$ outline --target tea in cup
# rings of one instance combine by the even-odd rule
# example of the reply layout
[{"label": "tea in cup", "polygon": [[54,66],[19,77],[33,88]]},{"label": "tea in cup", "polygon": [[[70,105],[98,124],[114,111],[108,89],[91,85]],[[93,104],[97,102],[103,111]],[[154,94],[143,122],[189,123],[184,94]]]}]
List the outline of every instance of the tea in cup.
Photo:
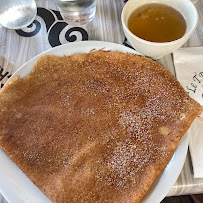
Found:
[{"label": "tea in cup", "polygon": [[129,0],[126,4],[122,12],[122,21],[123,29],[127,39],[130,43],[136,50],[142,54],[150,57],[156,59],[160,58],[176,50],[184,44],[188,39],[194,31],[197,25],[198,21],[198,15],[197,11],[195,7],[190,0],[142,0],[144,1],[136,0]]}]

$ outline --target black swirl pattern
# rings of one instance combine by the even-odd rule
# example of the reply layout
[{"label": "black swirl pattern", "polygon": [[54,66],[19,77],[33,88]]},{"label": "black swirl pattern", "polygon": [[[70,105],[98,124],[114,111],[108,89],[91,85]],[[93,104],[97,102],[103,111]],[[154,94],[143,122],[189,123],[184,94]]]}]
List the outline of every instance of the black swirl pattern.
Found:
[{"label": "black swirl pattern", "polygon": [[[4,70],[5,69],[0,66],[0,83],[5,77],[9,78],[12,76],[8,73],[10,72],[7,72],[3,73]],[[5,84],[1,84],[0,88],[2,88],[4,85]]]},{"label": "black swirl pattern", "polygon": [[125,38],[123,44],[124,45],[129,48],[131,48],[135,50],[129,43],[126,37]]},{"label": "black swirl pattern", "polygon": [[[67,25],[65,22],[59,22],[55,24],[54,24],[52,28],[49,33],[48,38],[50,45],[53,47],[57,46],[61,44],[59,37],[60,33]],[[82,41],[87,40],[88,40],[88,35],[86,31],[82,28],[78,27],[73,27],[69,29],[68,29],[66,33],[65,34],[65,39],[69,42],[73,42],[77,40],[77,36],[75,35],[70,36],[71,33],[75,31],[81,33],[82,37]]]},{"label": "black swirl pattern", "polygon": [[16,33],[21,36],[26,37],[30,37],[34,36],[39,32],[41,28],[41,24],[36,20],[34,20],[32,24],[27,27],[32,28],[35,23],[35,27],[36,26],[34,30],[35,31],[30,32],[26,32],[20,29],[15,31],[17,32]]},{"label": "black swirl pattern", "polygon": [[[59,11],[51,10],[39,7],[37,9],[37,15],[41,17],[44,20],[46,28],[48,35],[48,40],[51,46],[54,47],[62,44],[59,37],[62,31],[68,25],[67,23],[63,21],[62,16],[61,16]],[[82,35],[82,40],[88,40],[88,35],[87,31],[83,28],[79,27],[72,27],[68,29],[65,34],[65,39],[69,42],[73,42],[78,40],[78,39],[77,35],[71,35],[71,33],[76,31],[77,32]],[[34,36],[40,31],[41,27],[41,25],[39,21],[35,20],[34,21],[30,26],[27,27],[35,29],[30,32],[27,32],[21,29],[16,31],[17,34],[23,37],[30,37]],[[35,24],[35,28],[34,26]]]},{"label": "black swirl pattern", "polygon": [[82,41],[88,40],[88,35],[86,35],[85,30],[80,27],[75,27],[71,28],[66,32],[65,37],[68,41],[72,42],[76,41],[77,38],[76,35],[74,35],[70,36],[71,33],[75,31],[77,31],[81,33],[82,35]]}]

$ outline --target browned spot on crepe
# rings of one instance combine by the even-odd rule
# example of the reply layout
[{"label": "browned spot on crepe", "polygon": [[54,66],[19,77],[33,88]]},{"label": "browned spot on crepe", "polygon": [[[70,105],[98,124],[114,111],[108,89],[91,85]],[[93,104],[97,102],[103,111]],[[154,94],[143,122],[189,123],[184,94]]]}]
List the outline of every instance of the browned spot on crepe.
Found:
[{"label": "browned spot on crepe", "polygon": [[139,202],[147,191],[157,176],[166,166],[180,140],[193,121],[201,112],[201,107],[198,103],[191,99],[171,74],[159,64],[145,57],[117,52],[96,51],[88,54],[80,54],[62,57],[47,55],[40,57],[30,75],[22,79],[16,77],[0,91],[0,146],[10,157],[45,194],[54,202],[66,202],[70,203],[89,202]]}]

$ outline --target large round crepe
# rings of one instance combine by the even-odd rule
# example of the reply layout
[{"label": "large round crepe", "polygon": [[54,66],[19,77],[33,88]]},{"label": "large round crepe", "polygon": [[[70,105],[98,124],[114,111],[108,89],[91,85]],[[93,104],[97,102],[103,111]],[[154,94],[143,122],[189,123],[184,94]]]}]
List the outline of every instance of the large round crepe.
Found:
[{"label": "large round crepe", "polygon": [[139,202],[160,172],[165,168],[179,142],[197,115],[201,113],[201,107],[198,103],[191,99],[171,74],[159,64],[145,57],[117,52],[110,52],[98,51],[93,53],[61,57],[46,55],[39,58],[30,75],[22,79],[16,77],[0,91],[0,146],[9,156],[40,189],[54,202],[62,203],[99,202]]}]

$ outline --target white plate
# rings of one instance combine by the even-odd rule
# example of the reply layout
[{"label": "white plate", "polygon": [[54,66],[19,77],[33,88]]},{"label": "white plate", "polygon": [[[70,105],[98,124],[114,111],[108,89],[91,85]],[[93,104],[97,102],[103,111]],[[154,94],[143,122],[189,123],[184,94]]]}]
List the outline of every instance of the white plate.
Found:
[{"label": "white plate", "polygon": [[[10,159],[0,148],[0,191],[7,200],[7,201],[17,203],[27,202],[30,203],[47,203],[51,201],[30,181],[27,177]],[[186,134],[182,139],[175,152],[172,158],[163,172],[159,176],[155,181],[150,189],[141,202],[150,203],[157,203],[161,201],[166,195],[177,179],[180,173],[184,163],[187,152],[188,146],[188,137]],[[17,75],[21,77],[25,77],[29,74],[33,67],[36,61],[41,55],[46,54],[50,54],[59,56],[76,54],[77,53],[87,53],[93,49],[100,49],[125,52],[139,54],[132,49],[128,48],[124,46],[112,43],[107,42],[87,41],[82,42],[76,42],[65,44],[49,50],[35,57],[22,66],[11,78]]]}]

